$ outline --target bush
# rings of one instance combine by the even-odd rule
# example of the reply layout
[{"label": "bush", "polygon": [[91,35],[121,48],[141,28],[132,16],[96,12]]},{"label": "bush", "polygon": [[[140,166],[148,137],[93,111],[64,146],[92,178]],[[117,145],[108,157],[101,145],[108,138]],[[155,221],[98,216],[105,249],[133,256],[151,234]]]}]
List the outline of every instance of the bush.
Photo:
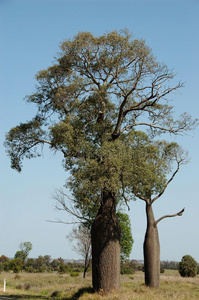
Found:
[{"label": "bush", "polygon": [[160,272],[162,275],[165,271],[164,268],[160,267]]},{"label": "bush", "polygon": [[63,274],[71,271],[68,265],[64,263],[61,263],[58,269],[58,273],[61,274]]},{"label": "bush", "polygon": [[24,285],[24,289],[27,290],[29,290],[31,286],[29,283],[25,283]]},{"label": "bush", "polygon": [[135,272],[135,265],[131,262],[133,261],[130,261],[126,260],[125,262],[121,262],[121,270],[120,272],[122,275],[127,274],[131,275],[129,274],[134,274]]},{"label": "bush", "polygon": [[123,266],[125,267],[121,267],[121,273],[122,275],[126,274],[130,275],[135,273],[135,270],[129,266]]},{"label": "bush", "polygon": [[70,275],[72,277],[77,277],[81,274],[78,272],[71,272]]},{"label": "bush", "polygon": [[183,255],[181,262],[179,264],[179,272],[182,277],[195,277],[197,275],[197,271],[198,265],[194,258],[193,257],[189,255],[185,255],[184,257]]},{"label": "bush", "polygon": [[0,272],[4,270],[4,266],[2,262],[0,262]]}]

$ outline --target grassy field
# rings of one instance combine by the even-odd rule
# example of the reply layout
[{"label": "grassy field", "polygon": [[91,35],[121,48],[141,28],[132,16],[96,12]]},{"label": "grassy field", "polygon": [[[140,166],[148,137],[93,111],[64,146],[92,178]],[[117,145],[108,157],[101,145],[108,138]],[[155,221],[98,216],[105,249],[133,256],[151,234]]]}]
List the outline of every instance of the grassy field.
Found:
[{"label": "grassy field", "polygon": [[[121,285],[120,289],[105,296],[101,296],[93,292],[91,286],[91,274],[88,274],[87,278],[83,279],[81,274],[79,277],[73,278],[68,275],[59,275],[55,273],[30,274],[26,273],[21,273],[16,275],[12,273],[6,273],[2,272],[0,275],[0,297],[11,297],[26,300],[36,299],[40,300],[44,299],[71,300],[79,299],[84,300],[101,300],[105,299],[116,300],[131,300],[129,299],[143,300],[179,299],[178,300],[186,299],[193,300],[199,299],[199,277],[193,278],[182,278],[179,276],[177,271],[167,270],[161,276],[161,285],[159,289],[150,289],[144,285],[144,277],[142,272],[137,272],[133,275],[121,275]],[[3,283],[5,278],[7,282],[7,286],[6,293],[3,292]]]}]

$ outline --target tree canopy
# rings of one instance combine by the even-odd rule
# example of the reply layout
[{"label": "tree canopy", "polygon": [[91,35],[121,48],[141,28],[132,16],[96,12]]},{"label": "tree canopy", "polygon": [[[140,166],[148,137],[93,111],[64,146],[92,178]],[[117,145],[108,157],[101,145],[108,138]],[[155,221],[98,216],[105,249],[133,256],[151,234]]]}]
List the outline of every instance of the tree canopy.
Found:
[{"label": "tree canopy", "polygon": [[[147,126],[153,134],[161,132],[181,133],[193,127],[195,122],[186,113],[180,116],[178,120],[174,120],[172,113],[172,107],[168,105],[167,96],[182,87],[181,83],[170,88],[169,83],[174,77],[174,73],[164,65],[156,62],[151,50],[143,40],[133,39],[132,35],[127,30],[119,32],[115,31],[103,35],[99,37],[95,37],[89,32],[78,33],[73,40],[67,40],[61,43],[61,52],[57,58],[57,62],[53,66],[39,72],[36,77],[37,81],[36,92],[26,98],[27,102],[36,104],[38,108],[36,116],[30,121],[12,128],[6,136],[6,143],[7,151],[11,158],[11,167],[21,172],[23,158],[34,158],[41,154],[38,147],[40,145],[48,144],[53,151],[61,150],[64,155],[64,165],[66,169],[75,169],[77,163],[91,159],[92,167],[99,169],[99,162],[106,153],[110,154],[110,148],[114,147],[115,152],[122,146],[122,141],[118,144],[113,145],[110,141],[115,139],[137,126]],[[108,178],[107,174],[102,174],[102,177]],[[109,179],[110,186],[113,180]]]}]

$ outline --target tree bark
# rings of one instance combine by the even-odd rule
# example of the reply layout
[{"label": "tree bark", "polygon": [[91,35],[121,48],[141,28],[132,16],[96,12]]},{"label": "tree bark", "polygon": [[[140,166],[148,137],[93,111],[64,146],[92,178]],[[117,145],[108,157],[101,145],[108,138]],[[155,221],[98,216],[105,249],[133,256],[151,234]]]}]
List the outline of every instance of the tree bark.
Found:
[{"label": "tree bark", "polygon": [[152,205],[148,203],[146,203],[147,228],[146,231],[144,243],[144,256],[145,278],[145,284],[150,287],[154,288],[158,288],[160,284],[160,248],[158,230],[157,226],[155,223],[154,215],[153,212]]},{"label": "tree bark", "polygon": [[92,273],[93,287],[96,292],[101,292],[105,293],[109,292],[114,289],[118,289],[120,284],[120,236],[121,232],[119,223],[116,217],[116,201],[115,196],[112,192],[104,191],[102,197],[102,202],[96,218],[93,223],[91,232],[92,246]]}]

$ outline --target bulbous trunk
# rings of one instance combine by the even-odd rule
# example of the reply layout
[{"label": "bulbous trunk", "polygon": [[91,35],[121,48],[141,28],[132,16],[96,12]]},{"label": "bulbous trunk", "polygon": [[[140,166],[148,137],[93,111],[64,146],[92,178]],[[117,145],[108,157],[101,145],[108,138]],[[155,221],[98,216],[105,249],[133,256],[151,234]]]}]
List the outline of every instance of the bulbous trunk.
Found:
[{"label": "bulbous trunk", "polygon": [[160,248],[158,230],[157,225],[155,225],[155,221],[153,212],[152,207],[152,205],[147,203],[146,205],[147,225],[147,226],[144,243],[144,256],[145,278],[145,284],[150,287],[157,288],[159,287],[160,283]]},{"label": "bulbous trunk", "polygon": [[116,201],[115,196],[112,192],[104,191],[103,193],[101,206],[99,210],[96,218],[93,223],[91,232],[92,246],[92,273],[93,287],[96,292],[103,292],[105,293],[115,289],[119,288],[120,282],[120,232],[121,232],[119,223],[116,217]]}]

